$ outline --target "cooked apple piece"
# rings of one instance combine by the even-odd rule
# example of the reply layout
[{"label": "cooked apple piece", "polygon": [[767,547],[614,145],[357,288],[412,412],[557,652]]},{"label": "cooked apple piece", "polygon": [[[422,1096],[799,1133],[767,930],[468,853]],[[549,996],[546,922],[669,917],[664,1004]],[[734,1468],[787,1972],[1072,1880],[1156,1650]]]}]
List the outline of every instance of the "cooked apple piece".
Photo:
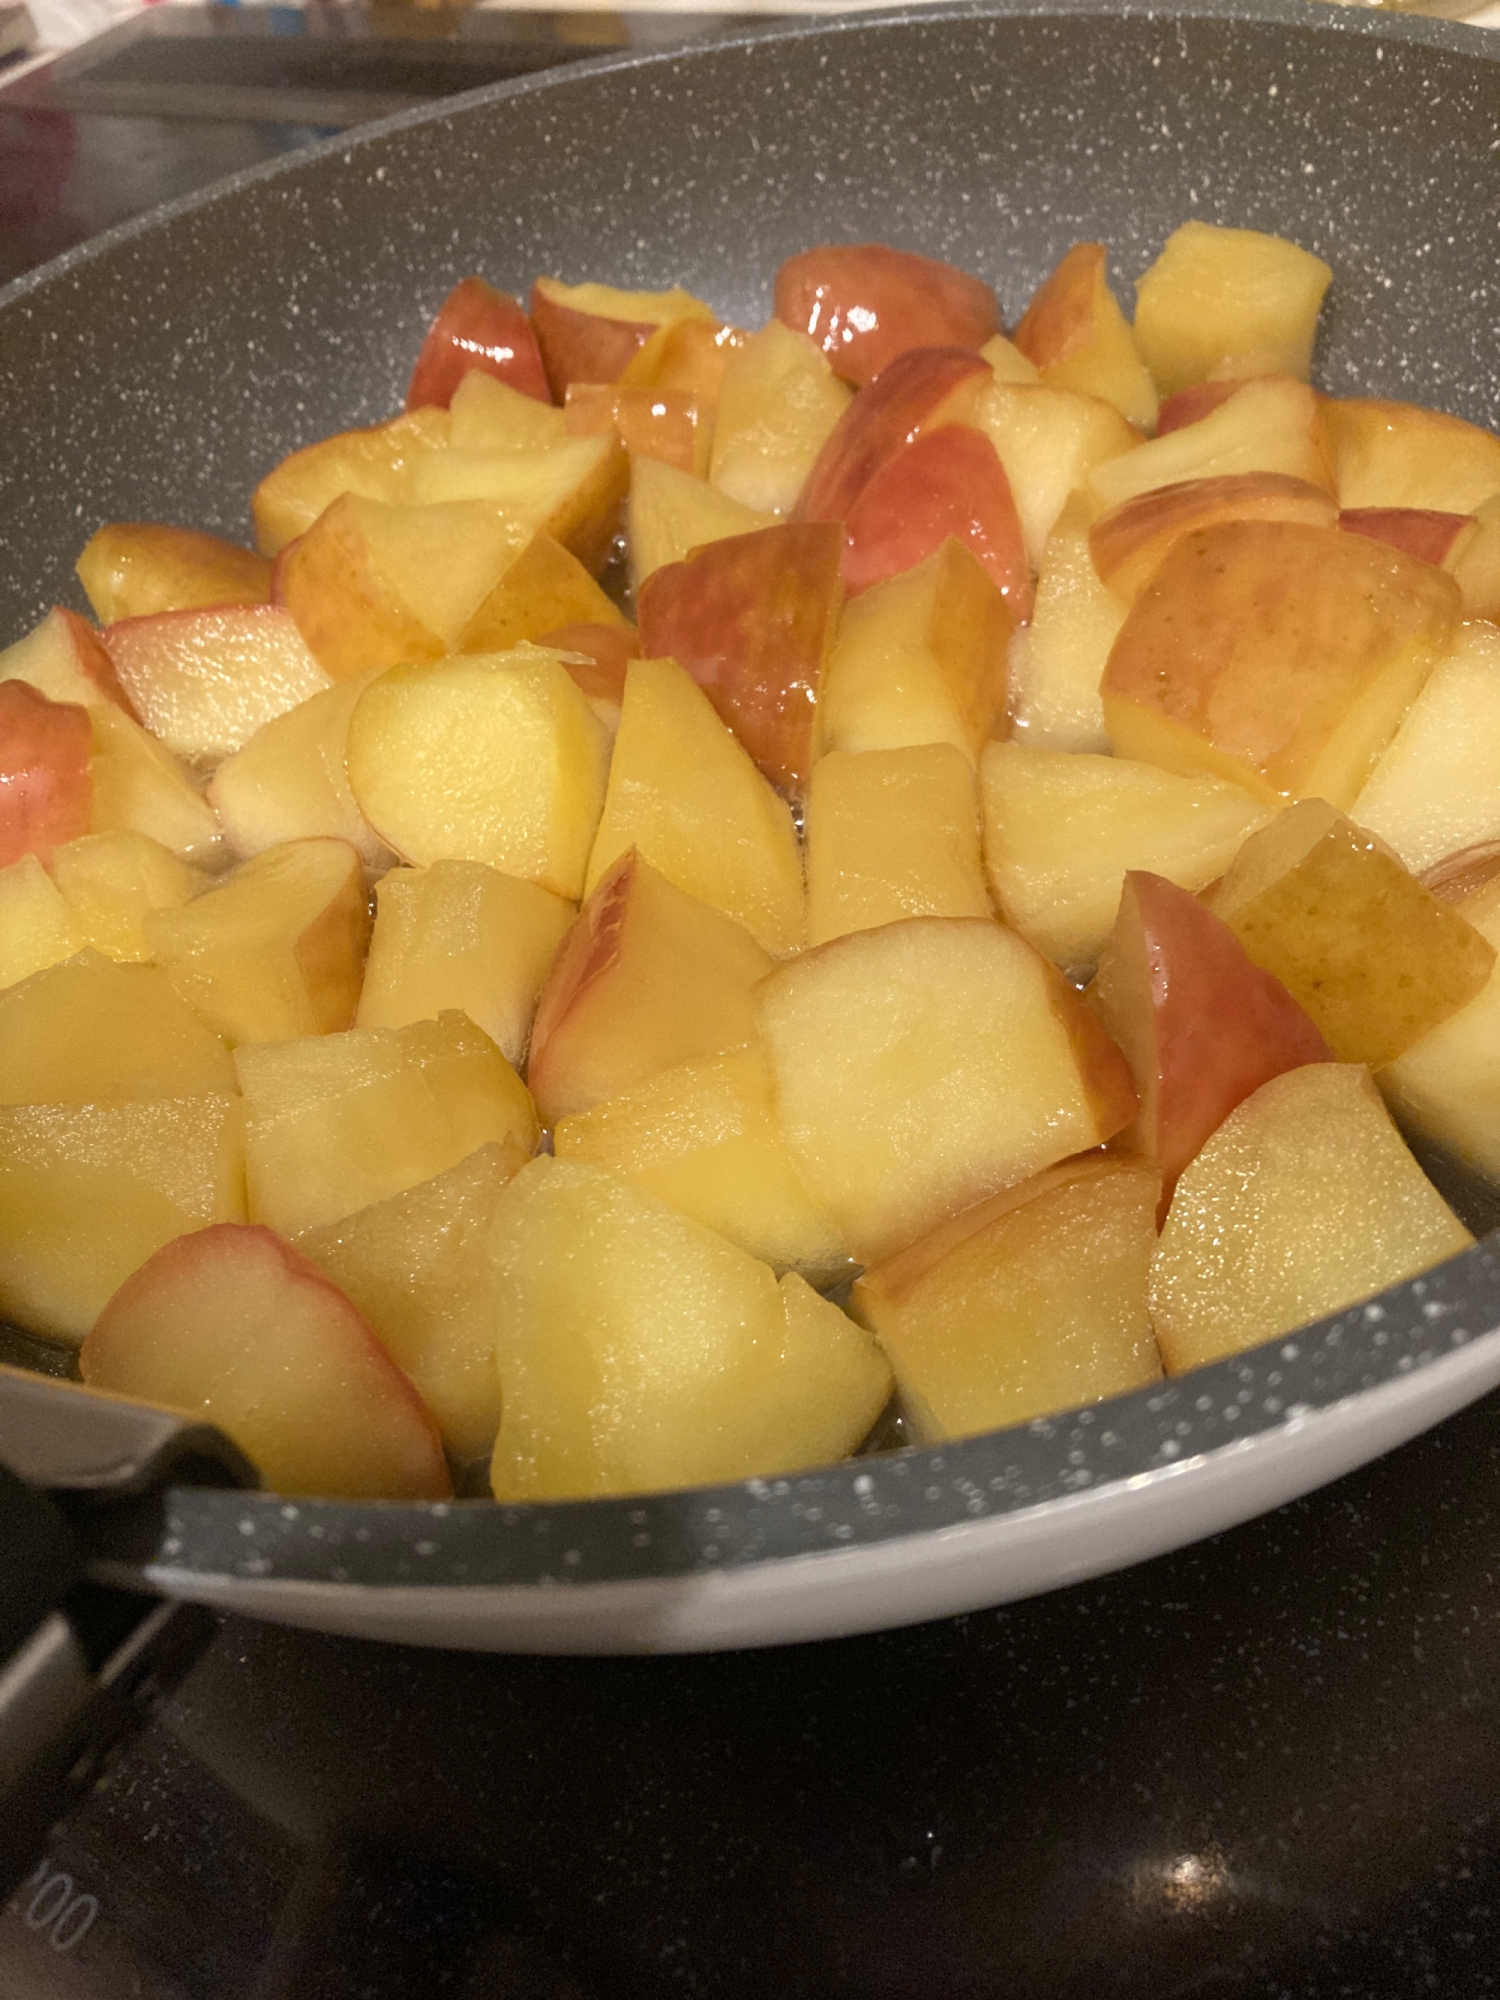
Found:
[{"label": "cooked apple piece", "polygon": [[1140,448],[1141,437],[1110,403],[1054,387],[995,381],[976,403],[972,420],[987,433],[1004,467],[1015,502],[1031,568],[1040,568],[1051,534],[1070,495],[1085,484],[1094,468]]},{"label": "cooked apple piece", "polygon": [[372,427],[337,433],[294,452],[261,481],[252,496],[251,507],[258,551],[270,558],[306,531],[344,493],[394,503],[410,502],[415,469],[425,457],[449,444],[448,412],[427,407]]},{"label": "cooked apple piece", "polygon": [[1187,481],[1274,474],[1329,492],[1332,480],[1323,442],[1319,398],[1303,383],[1286,376],[1259,378],[1245,384],[1197,421],[1143,444],[1128,459],[1112,458],[1089,471],[1089,489],[1103,508],[1115,508],[1139,496]]},{"label": "cooked apple piece", "polygon": [[826,438],[793,509],[793,519],[808,521],[843,521],[870,479],[889,458],[928,429],[977,420],[976,409],[993,386],[993,372],[976,352],[953,346],[915,348],[901,354],[853,399]]},{"label": "cooked apple piece", "polygon": [[876,1335],[893,1366],[903,1414],[917,1442],[929,1444],[1015,1425],[1145,1386],[1163,1372],[1146,1305],[1160,1176],[1150,1162],[1092,1158],[1058,1164],[939,1225],[920,1240],[866,1271],[854,1287],[850,1305],[856,1318]]},{"label": "cooked apple piece", "polygon": [[559,1121],[554,1136],[554,1154],[613,1173],[733,1242],[780,1273],[793,1268],[818,1285],[846,1274],[852,1266],[832,1224],[810,1199],[777,1126],[770,1073],[763,1052],[753,1047],[718,1057],[681,1064],[651,1076],[618,1095]]},{"label": "cooked apple piece", "polygon": [[492,288],[484,279],[474,274],[460,281],[448,294],[427,332],[415,364],[405,400],[407,413],[430,405],[447,409],[466,375],[474,371],[544,404],[552,401],[539,348],[524,309],[515,297]]},{"label": "cooked apple piece", "polygon": [[1232,1112],[1180,1178],[1153,1263],[1149,1305],[1167,1372],[1177,1374],[1284,1334],[1412,1277],[1469,1246],[1474,1241],[1424,1176],[1388,1116],[1366,1070],[1338,1062],[1301,1067],[1271,1079]]},{"label": "cooked apple piece", "polygon": [[672,657],[687,670],[772,784],[794,794],[804,789],[814,756],[823,678],[842,597],[839,569],[842,533],[833,523],[802,521],[717,540],[654,572],[641,590],[637,608],[640,649],[647,658]]},{"label": "cooked apple piece", "polygon": [[228,877],[183,908],[151,910],[143,919],[148,944],[178,993],[210,1027],[232,1044],[327,1034],[353,1022],[371,921],[359,854],[347,843],[336,839],[307,839],[281,843],[240,864]]},{"label": "cooked apple piece", "polygon": [[221,833],[215,814],[177,759],[123,710],[103,702],[89,711],[93,744],[90,772],[92,799],[90,830],[97,833],[129,831],[142,832],[194,866],[212,866],[222,853]]},{"label": "cooked apple piece", "polygon": [[1163,397],[1206,380],[1284,374],[1308,381],[1319,310],[1333,273],[1322,259],[1286,239],[1250,230],[1225,228],[1189,221],[1176,230],[1136,286],[1135,342]]},{"label": "cooked apple piece", "polygon": [[1015,730],[1036,747],[1060,751],[1105,752],[1109,748],[1099,684],[1110,652],[1124,619],[1124,608],[1100,580],[1090,553],[1091,524],[1097,509],[1082,490],[1069,498],[1056,520],[1043,555],[1030,627],[1013,642],[1010,666],[1010,704]]},{"label": "cooked apple piece", "polygon": [[1412,876],[1384,843],[1320,799],[1307,799],[1288,809],[1248,842],[1206,900],[1240,940],[1249,956],[1286,986],[1317,1025],[1337,1060],[1378,1066],[1390,1061],[1467,1003],[1483,987],[1495,962],[1495,951],[1456,909],[1442,902]]},{"label": "cooked apple piece", "polygon": [[1265,380],[1267,376],[1196,383],[1162,398],[1159,407],[1156,435],[1160,438],[1209,415],[1243,387],[1248,380]]},{"label": "cooked apple piece", "polygon": [[240,1103],[233,1095],[197,1095],[160,1100],[0,1106],[0,1317],[40,1335],[81,1343],[120,1284],[161,1246],[188,1231],[244,1217],[244,1162]]},{"label": "cooked apple piece", "polygon": [[1105,244],[1084,242],[1072,247],[1033,297],[1015,331],[1015,346],[1035,365],[1046,385],[1104,399],[1137,428],[1148,433],[1156,424],[1158,397],[1129,326],[1107,282]]},{"label": "cooked apple piece", "polygon": [[908,350],[948,346],[977,349],[1001,328],[993,287],[948,263],[881,244],[819,245],[787,259],[777,271],[774,290],[775,319],[812,340],[839,376],[858,387],[868,383]]},{"label": "cooked apple piece", "polygon": [[[1376,1081],[1403,1129],[1426,1141],[1492,1184],[1500,1183],[1500,971],[1497,967],[1475,997],[1377,1073]],[[1478,850],[1489,864],[1478,873],[1476,884],[1454,900],[1460,913],[1493,947],[1500,948],[1500,876],[1494,851]]]},{"label": "cooked apple piece", "polygon": [[629,663],[640,656],[637,629],[627,622],[600,623],[578,622],[560,626],[542,635],[539,643],[556,653],[567,673],[588,700],[591,710],[612,741],[617,729]]},{"label": "cooked apple piece", "polygon": [[561,403],[571,382],[613,383],[658,329],[692,317],[718,324],[710,308],[680,288],[662,292],[630,291],[599,283],[569,285],[549,276],[538,277],[529,296],[531,321],[541,351],[553,397]]},{"label": "cooked apple piece", "polygon": [[501,1194],[491,1232],[503,1408],[491,1471],[493,1492],[500,1501],[549,1500],[682,1487],[786,1472],[847,1456],[866,1436],[890,1394],[890,1369],[872,1338],[791,1272],[778,1284],[770,1268],[717,1234],[621,1180],[578,1162],[543,1158],[530,1163]]},{"label": "cooked apple piece", "polygon": [[501,1388],[495,1363],[496,1323],[488,1234],[500,1191],[525,1162],[526,1154],[512,1143],[490,1142],[441,1174],[345,1218],[302,1235],[296,1246],[348,1299],[413,1384],[437,1424],[446,1448],[459,1463],[487,1456],[493,1446],[501,1408]]},{"label": "cooked apple piece", "polygon": [[67,959],[83,948],[86,941],[77,918],[35,855],[28,855],[0,870],[0,988],[9,987],[39,971]]},{"label": "cooked apple piece", "polygon": [[695,314],[660,324],[632,356],[618,380],[623,387],[683,394],[697,401],[711,419],[721,391],[723,378],[732,356],[749,342],[750,334],[731,324]]},{"label": "cooked apple piece", "polygon": [[448,447],[456,450],[489,453],[540,451],[561,444],[567,436],[564,411],[480,370],[470,370],[458,384],[449,406]]},{"label": "cooked apple piece", "polygon": [[93,1387],[182,1410],[221,1428],[252,1459],[268,1489],[286,1494],[402,1500],[446,1498],[452,1491],[436,1428],[413,1387],[345,1296],[302,1255],[265,1228],[226,1224],[183,1235],[159,1249],[109,1300],[79,1355],[83,1378]]},{"label": "cooked apple piece", "polygon": [[1473,515],[1412,508],[1341,509],[1336,524],[1344,531],[1367,536],[1440,567],[1454,568],[1449,559],[1462,539],[1472,535],[1478,526]]},{"label": "cooked apple piece", "polygon": [[808,897],[807,940],[813,947],[850,932],[914,916],[989,917],[992,913],[981,861],[977,785],[970,761],[952,745],[939,743],[863,753],[832,752],[815,766],[806,806]]},{"label": "cooked apple piece", "polygon": [[1500,631],[1476,620],[1461,627],[1457,646],[1434,670],[1350,810],[1357,823],[1385,841],[1415,875],[1462,849],[1500,837]]},{"label": "cooked apple piece", "polygon": [[463,653],[498,653],[575,623],[623,626],[628,622],[576,557],[550,536],[538,532],[502,572],[497,582],[470,616],[458,636],[454,650]]},{"label": "cooked apple piece", "polygon": [[632,461],[642,457],[655,459],[701,478],[707,475],[713,428],[712,405],[684,392],[627,385],[574,383],[568,388],[565,412],[569,436],[617,436]]},{"label": "cooked apple piece", "polygon": [[518,548],[540,531],[560,542],[592,572],[600,570],[612,551],[628,486],[629,458],[617,435],[604,436],[570,437],[545,449],[490,452],[453,449],[432,456],[416,470],[413,480],[413,498],[427,505],[485,501],[506,522]]},{"label": "cooked apple piece", "polygon": [[86,945],[118,961],[143,962],[151,956],[144,929],[144,915],[149,910],[181,907],[207,886],[208,878],[145,834],[127,831],[87,835],[54,849],[50,864],[52,876]]},{"label": "cooked apple piece", "polygon": [[1500,491],[1500,436],[1453,416],[1410,403],[1378,398],[1325,399],[1322,412],[1330,447],[1339,505],[1345,509],[1426,509],[1469,514]]},{"label": "cooked apple piece", "polygon": [[238,1089],[233,1064],[223,1044],[178,997],[165,973],[156,966],[119,964],[87,948],[66,961],[41,970],[0,994],[0,1104],[89,1104],[230,1095]]},{"label": "cooked apple piece", "polygon": [[849,934],[781,965],[758,989],[756,1011],[775,1080],[777,1116],[812,1199],[828,1212],[854,1255],[868,1263],[914,1241],[941,1220],[1073,1153],[1100,1144],[1133,1118],[1137,1103],[1127,1064],[1080,996],[1019,934],[985,919],[926,917]]},{"label": "cooked apple piece", "polygon": [[1280,982],[1252,962],[1232,931],[1196,897],[1158,874],[1134,870],[1126,875],[1115,926],[1102,948],[1090,998],[1131,1067],[1141,1105],[1136,1118],[1115,1143],[1153,1158],[1161,1170],[1161,1213],[1163,1217],[1180,1173],[1232,1110],[1271,1077],[1305,1064],[1331,1062],[1331,1051],[1306,1013]]},{"label": "cooked apple piece", "polygon": [[1004,916],[1057,965],[1076,970],[1093,964],[1114,923],[1124,879],[1130,869],[1148,869],[1195,893],[1216,880],[1231,863],[1247,838],[1272,820],[1274,809],[1242,788],[1209,776],[1182,776],[1124,758],[1048,751],[1005,741],[988,745],[980,768],[985,860],[992,891]]},{"label": "cooked apple piece", "polygon": [[743,925],[679,888],[632,851],[621,858],[598,882],[554,961],[541,993],[533,1027],[528,1080],[543,1120],[549,1125],[678,1063],[740,1047],[755,1038],[752,991],[774,962]]},{"label": "cooked apple piece", "polygon": [[130,618],[109,627],[103,637],[120,680],[142,722],[165,746],[186,759],[217,763],[244,746],[259,727],[327,688],[331,681],[307,647],[289,610],[277,604],[186,609]]},{"label": "cooked apple piece", "polygon": [[232,852],[242,860],[288,841],[324,836],[349,842],[370,869],[385,870],[395,857],[363,817],[347,781],[345,750],[349,719],[365,687],[385,669],[377,668],[356,679],[340,682],[262,726],[240,752],[219,765],[206,791]]},{"label": "cooked apple piece", "polygon": [[128,619],[211,606],[265,604],[270,597],[271,565],[268,558],[201,531],[151,523],[109,522],[94,531],[74,566],[97,618],[104,626]]},{"label": "cooked apple piece", "polygon": [[90,708],[107,703],[134,715],[98,632],[75,612],[55,607],[32,632],[0,652],[0,685],[11,680],[23,680],[55,702],[79,704]]},{"label": "cooked apple piece", "polygon": [[463,1012],[495,1042],[509,1063],[518,1068],[524,1058],[537,999],[549,968],[576,914],[572,903],[542,887],[473,861],[445,860],[421,869],[395,868],[378,882],[376,915],[355,1023],[360,1028],[396,1029],[455,1009]]},{"label": "cooked apple piece", "polygon": [[1440,901],[1457,904],[1486,886],[1500,873],[1500,838],[1459,850],[1423,872],[1419,879]]},{"label": "cooked apple piece", "polygon": [[394,1030],[359,1029],[240,1047],[234,1057],[245,1104],[246,1175],[250,1216],[293,1238],[422,1184],[491,1142],[518,1150],[524,1159],[534,1150],[539,1130],[530,1094],[489,1038],[461,1013],[453,1012]]},{"label": "cooked apple piece", "polygon": [[995,381],[1002,383],[1038,384],[1040,380],[1040,372],[1034,363],[1025,356],[1012,340],[1001,334],[996,334],[984,343],[979,350],[982,357],[990,364]]},{"label": "cooked apple piece", "polygon": [[89,710],[78,704],[54,702],[20,678],[0,682],[0,868],[30,854],[45,862],[54,846],[84,834],[89,829],[92,800],[90,773],[92,738]]},{"label": "cooked apple piece", "polygon": [[1234,520],[1290,521],[1323,528],[1348,525],[1341,520],[1336,504],[1325,488],[1275,472],[1251,472],[1187,480],[1142,492],[1105,511],[1090,528],[1090,551],[1097,575],[1123,603],[1130,605],[1183,534]]},{"label": "cooked apple piece", "polygon": [[842,576],[851,597],[924,561],[952,536],[968,547],[1006,599],[1017,622],[1025,622],[1031,611],[1031,585],[1021,525],[1004,469],[988,436],[968,426],[954,424],[923,432],[884,463],[871,477],[851,508],[846,523]]},{"label": "cooked apple piece", "polygon": [[951,539],[922,564],[869,589],[844,609],[831,658],[823,701],[822,728],[824,751],[865,752],[936,743],[952,743],[972,764],[1005,715],[1008,650],[1014,627],[1011,609],[985,570],[965,546]]},{"label": "cooked apple piece", "polygon": [[400,856],[417,866],[448,858],[481,861],[571,899],[578,897],[604,798],[609,752],[608,738],[579,689],[553,654],[532,646],[497,654],[464,656],[424,666],[393,668],[373,682],[360,697],[347,726],[346,761],[350,788],[367,821]]},{"label": "cooked apple piece", "polygon": [[1466,616],[1500,622],[1500,493],[1476,508],[1473,518],[1473,533],[1462,538],[1449,553],[1444,563],[1460,587]]},{"label": "cooked apple piece", "polygon": [[588,863],[585,894],[631,849],[682,890],[735,918],[774,956],[800,948],[805,932],[803,874],[795,826],[789,809],[720,718],[705,693],[674,659],[642,659],[629,663],[604,808]]},{"label": "cooked apple piece", "polygon": [[725,497],[773,517],[791,512],[823,447],[851,401],[851,390],[836,376],[817,342],[773,319],[728,360],[721,384],[708,479]]},{"label": "cooked apple piece", "polygon": [[648,577],[669,564],[681,563],[695,548],[729,537],[746,535],[776,524],[772,512],[759,512],[699,478],[654,458],[633,461],[627,513],[627,534],[632,589],[638,593]]},{"label": "cooked apple piece", "polygon": [[1237,521],[1191,533],[1178,541],[1134,604],[1110,655],[1102,685],[1106,724],[1115,753],[1186,772],[1213,772],[1265,795],[1320,796],[1341,807],[1352,804],[1432,669],[1455,642],[1460,608],[1457,586],[1442,572],[1363,538],[1289,522]]}]

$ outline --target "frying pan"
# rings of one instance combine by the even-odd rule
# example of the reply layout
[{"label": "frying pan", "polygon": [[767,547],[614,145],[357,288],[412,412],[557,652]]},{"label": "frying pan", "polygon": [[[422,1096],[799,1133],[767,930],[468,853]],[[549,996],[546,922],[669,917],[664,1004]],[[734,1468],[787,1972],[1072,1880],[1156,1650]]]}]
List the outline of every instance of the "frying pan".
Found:
[{"label": "frying pan", "polygon": [[[53,602],[74,600],[73,554],[104,518],[172,519],[242,538],[252,483],[292,447],[394,410],[426,321],[455,279],[475,269],[515,292],[539,272],[653,288],[680,281],[740,324],[762,323],[777,263],[811,241],[878,238],[947,258],[994,281],[1010,319],[1067,245],[1103,238],[1126,287],[1187,216],[1287,234],[1327,259],[1336,274],[1316,367],[1323,387],[1416,399],[1500,428],[1500,63],[1480,31],[1291,3],[1194,5],[1024,3],[948,7],[751,32],[675,55],[612,59],[462,98],[253,172],[107,236],[1,293],[0,634],[19,635]],[[315,1502],[179,1483],[99,1517],[88,1536],[94,1575],[161,1593],[347,1633],[498,1649],[598,1651],[756,1644],[869,1629],[1003,1601],[1180,1545],[1312,1488],[1415,1433],[1500,1380],[1500,1257],[1487,1241],[1439,1270],[1296,1335],[1159,1387],[1010,1431],[785,1478],[663,1496],[533,1507]]]}]

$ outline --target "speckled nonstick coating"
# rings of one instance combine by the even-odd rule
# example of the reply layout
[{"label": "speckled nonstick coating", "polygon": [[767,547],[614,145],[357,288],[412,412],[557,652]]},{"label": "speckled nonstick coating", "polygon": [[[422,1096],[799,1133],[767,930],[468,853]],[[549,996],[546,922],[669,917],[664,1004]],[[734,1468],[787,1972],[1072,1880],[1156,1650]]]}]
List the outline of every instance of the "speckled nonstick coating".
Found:
[{"label": "speckled nonstick coating", "polygon": [[[1182,13],[1053,4],[929,10],[752,33],[676,55],[608,60],[466,97],[241,177],[101,239],[0,294],[1,635],[19,635],[53,600],[78,601],[70,564],[88,531],[107,517],[170,518],[242,537],[253,481],[291,448],[396,407],[424,324],[452,281],[473,269],[518,292],[540,271],[646,287],[681,282],[742,324],[765,319],[776,264],[811,241],[877,238],[944,256],[993,280],[1009,317],[1075,239],[1106,239],[1127,288],[1177,222],[1192,216],[1287,234],[1325,257],[1336,273],[1317,363],[1324,387],[1414,398],[1500,428],[1500,39],[1443,24],[1292,4],[1199,5]],[[186,1587],[205,1576],[385,1584],[578,1583],[685,1576],[899,1538],[1041,1506],[1263,1435],[1446,1355],[1500,1324],[1500,1261],[1488,1241],[1440,1270],[1298,1335],[1155,1389],[1014,1431],[781,1480],[651,1498],[533,1508],[348,1504],[178,1490],[122,1530],[121,1552]]]}]

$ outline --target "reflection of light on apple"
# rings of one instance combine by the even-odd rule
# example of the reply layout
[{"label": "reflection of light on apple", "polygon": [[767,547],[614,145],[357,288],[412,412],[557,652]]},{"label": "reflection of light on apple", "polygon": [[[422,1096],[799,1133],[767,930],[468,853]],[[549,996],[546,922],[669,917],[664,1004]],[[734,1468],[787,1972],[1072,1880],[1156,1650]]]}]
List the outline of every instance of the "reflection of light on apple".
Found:
[{"label": "reflection of light on apple", "polygon": [[1216,1844],[1198,1852],[1143,1859],[1132,1872],[1132,1901],[1142,1910],[1160,1911],[1171,1914],[1191,1914],[1203,1911],[1228,1893],[1232,1882],[1226,1857]]},{"label": "reflection of light on apple", "polygon": [[877,315],[869,308],[856,305],[848,308],[846,314],[847,323],[857,332],[866,333],[873,331],[878,325]]}]

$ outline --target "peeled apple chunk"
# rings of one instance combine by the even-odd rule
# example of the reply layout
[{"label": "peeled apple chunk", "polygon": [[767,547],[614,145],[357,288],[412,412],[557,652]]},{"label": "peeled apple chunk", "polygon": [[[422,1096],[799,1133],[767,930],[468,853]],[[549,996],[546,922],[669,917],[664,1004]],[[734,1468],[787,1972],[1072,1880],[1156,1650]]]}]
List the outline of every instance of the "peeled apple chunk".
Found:
[{"label": "peeled apple chunk", "polygon": [[1414,1276],[1469,1246],[1473,1240],[1422,1173],[1395,1128],[1366,1069],[1349,1064],[1313,1064],[1273,1078],[1233,1111],[1180,1178],[1153,1263],[1149,1305],[1166,1368],[1173,1375],[1274,1338]]},{"label": "peeled apple chunk", "polygon": [[1124,620],[1125,608],[1101,581],[1090,552],[1090,529],[1095,510],[1086,492],[1074,493],[1057,517],[1042,555],[1031,625],[1012,645],[1010,659],[1010,706],[1014,733],[1034,747],[1059,751],[1106,752],[1109,748],[1099,684],[1111,649]]},{"label": "peeled apple chunk", "polygon": [[490,1040],[462,1014],[450,1013],[395,1030],[358,1030],[243,1048],[234,1057],[246,1110],[246,1170],[250,1215],[290,1237],[340,1219],[426,1181],[493,1141],[530,1156],[539,1133],[531,1096]]},{"label": "peeled apple chunk", "polygon": [[75,914],[35,855],[28,855],[0,870],[0,989],[4,989],[45,968],[65,961],[84,948],[86,939]]},{"label": "peeled apple chunk", "polygon": [[609,737],[555,654],[529,645],[496,655],[477,655],[391,669],[366,688],[350,719],[345,749],[349,782],[360,809],[376,832],[408,862],[423,866],[445,858],[479,861],[577,900],[604,799],[609,759]]},{"label": "peeled apple chunk", "polygon": [[178,996],[165,973],[154,965],[123,965],[87,949],[0,992],[0,1104],[80,1104],[234,1094],[238,1087],[233,1062],[223,1043]]},{"label": "peeled apple chunk", "polygon": [[130,831],[89,834],[52,850],[51,874],[87,944],[117,960],[139,962],[152,956],[144,931],[144,917],[149,910],[181,907],[207,886],[208,878],[146,835]]},{"label": "peeled apple chunk", "polygon": [[1281,374],[1226,387],[1231,391],[1188,422],[1166,429],[1135,451],[1092,468],[1088,487],[1099,504],[1111,509],[1177,484],[1210,479],[1280,477],[1327,492],[1332,485],[1319,418],[1320,400],[1305,383]]},{"label": "peeled apple chunk", "polygon": [[776,515],[744,504],[700,478],[657,459],[637,457],[632,463],[627,515],[627,538],[632,589],[638,592],[649,576],[667,565],[684,561],[692,550],[712,541],[747,534],[775,524]]},{"label": "peeled apple chunk", "polygon": [[1065,1157],[1102,1143],[1134,1117],[1137,1096],[1124,1058],[1079,995],[1020,934],[983,919],[921,917],[847,935],[781,965],[757,990],[756,1011],[773,1075],[781,1127],[811,1196],[830,1214],[854,1255],[868,1263],[912,1242],[939,1221]]},{"label": "peeled apple chunk", "polygon": [[165,1246],[121,1286],[93,1327],[79,1360],[87,1384],[183,1411],[222,1428],[254,1461],[267,1488],[281,1493],[349,1498],[442,1499],[452,1492],[437,1433],[416,1392],[345,1297],[300,1254],[263,1228],[229,1225],[198,1230]]},{"label": "peeled apple chunk", "polygon": [[496,1291],[497,1361],[504,1407],[490,1475],[500,1501],[551,1500],[685,1487],[783,1473],[845,1457],[866,1436],[890,1394],[890,1368],[870,1336],[791,1273],[778,1284],[771,1270],[728,1241],[611,1175],[571,1161],[541,1158],[525,1167],[498,1200],[490,1239]]},{"label": "peeled apple chunk", "polygon": [[156,1250],[185,1231],[245,1217],[241,1105],[229,1095],[198,1095],[146,1101],[20,1104],[0,1108],[0,1316],[35,1332],[75,1343],[83,1339],[115,1289]]},{"label": "peeled apple chunk", "polygon": [[1322,259],[1286,239],[1260,232],[1188,222],[1172,233],[1157,259],[1136,284],[1135,342],[1162,396],[1206,380],[1284,373],[1308,380],[1318,314],[1333,273]]},{"label": "peeled apple chunk", "polygon": [[892,1362],[905,1418],[920,1443],[933,1443],[1012,1425],[1144,1386],[1162,1375],[1146,1301],[1160,1179],[1153,1163],[1092,1157],[1055,1166],[940,1225],[919,1241],[864,1273],[850,1299],[855,1316],[874,1333]]},{"label": "peeled apple chunk", "polygon": [[834,373],[820,347],[807,335],[773,319],[729,358],[721,387],[709,473],[710,482],[725,498],[770,515],[784,516],[792,509],[823,446],[851,399],[850,389]]},{"label": "peeled apple chunk", "polygon": [[1500,491],[1500,436],[1453,416],[1417,405],[1380,398],[1327,399],[1323,407],[1323,419],[1330,446],[1340,505],[1344,510],[1410,508],[1469,514]]}]

